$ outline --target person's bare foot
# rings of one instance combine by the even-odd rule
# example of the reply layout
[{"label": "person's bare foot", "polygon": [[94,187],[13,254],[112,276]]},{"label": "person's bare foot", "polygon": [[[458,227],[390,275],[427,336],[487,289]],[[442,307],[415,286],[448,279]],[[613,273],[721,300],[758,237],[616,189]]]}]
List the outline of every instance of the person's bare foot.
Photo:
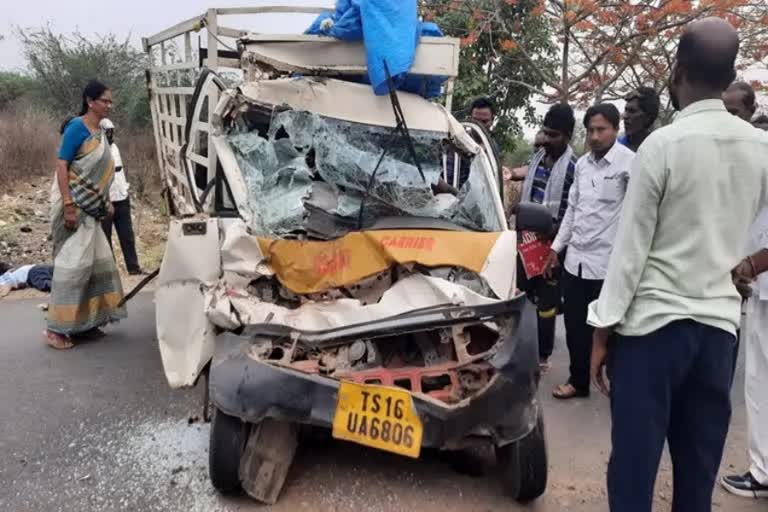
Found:
[{"label": "person's bare foot", "polygon": [[57,350],[67,350],[72,349],[75,345],[68,337],[51,331],[45,330],[43,333],[46,339],[47,345]]},{"label": "person's bare foot", "polygon": [[541,359],[539,363],[539,367],[541,374],[546,374],[551,368],[551,363],[546,359]]},{"label": "person's bare foot", "polygon": [[554,398],[565,400],[576,398],[584,398],[589,396],[589,391],[579,390],[569,383],[556,387],[552,394]]}]

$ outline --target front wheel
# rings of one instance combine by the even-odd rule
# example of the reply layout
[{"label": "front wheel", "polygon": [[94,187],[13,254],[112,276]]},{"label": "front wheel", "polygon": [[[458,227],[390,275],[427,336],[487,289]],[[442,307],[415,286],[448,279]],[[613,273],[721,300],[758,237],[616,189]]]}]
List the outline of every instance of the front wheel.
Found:
[{"label": "front wheel", "polygon": [[537,423],[534,429],[524,438],[514,443],[497,448],[497,462],[500,472],[501,480],[507,491],[515,500],[525,503],[537,499],[546,491],[548,468],[543,416],[539,410]]},{"label": "front wheel", "polygon": [[209,452],[209,473],[212,484],[221,494],[235,494],[241,492],[242,488],[239,473],[240,462],[244,452],[249,433],[249,425],[238,418],[230,416],[216,408],[212,416]]}]

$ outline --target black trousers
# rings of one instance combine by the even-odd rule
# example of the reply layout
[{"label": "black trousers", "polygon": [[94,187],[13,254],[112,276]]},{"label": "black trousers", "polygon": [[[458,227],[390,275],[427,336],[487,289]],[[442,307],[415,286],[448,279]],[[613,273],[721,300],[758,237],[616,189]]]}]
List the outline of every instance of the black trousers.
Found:
[{"label": "black trousers", "polygon": [[553,277],[549,280],[541,275],[528,280],[521,260],[518,256],[517,269],[517,287],[526,293],[528,297],[537,307],[537,330],[539,346],[539,358],[543,361],[549,359],[554,349],[556,318],[561,309],[561,289],[559,275],[559,268],[555,269]]},{"label": "black trousers", "polygon": [[112,228],[113,222],[115,227],[124,257],[128,272],[136,272],[141,271],[136,250],[135,239],[132,223],[130,207],[130,198],[122,201],[113,202],[114,212],[114,218],[105,217],[102,221],[102,227],[111,247],[112,245]]},{"label": "black trousers", "polygon": [[586,323],[588,305],[599,297],[603,281],[586,279],[574,275],[565,270],[562,273],[562,281],[564,301],[563,306],[567,345],[570,357],[570,377],[568,383],[580,391],[588,392],[590,388],[590,363],[592,343],[593,328]]},{"label": "black trousers", "polygon": [[609,346],[607,365],[611,393],[612,435],[612,452],[609,463],[607,481],[611,512],[651,512],[658,466],[666,438],[673,465],[673,512],[711,512],[712,494],[724,447],[731,414],[730,391],[733,369],[735,337],[726,331],[690,320],[684,320],[671,323],[652,333],[642,336],[617,336]]}]

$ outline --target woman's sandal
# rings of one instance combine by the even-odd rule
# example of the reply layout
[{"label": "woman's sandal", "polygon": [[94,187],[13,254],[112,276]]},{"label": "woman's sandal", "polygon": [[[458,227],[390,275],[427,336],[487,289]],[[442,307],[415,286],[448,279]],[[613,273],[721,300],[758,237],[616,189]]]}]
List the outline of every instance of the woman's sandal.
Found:
[{"label": "woman's sandal", "polygon": [[552,394],[554,398],[564,400],[575,398],[585,398],[589,396],[589,391],[580,390],[576,388],[570,384],[564,384],[555,388]]},{"label": "woman's sandal", "polygon": [[59,350],[68,350],[74,348],[75,344],[71,340],[69,337],[46,330],[42,332],[45,337],[47,345],[54,349]]}]

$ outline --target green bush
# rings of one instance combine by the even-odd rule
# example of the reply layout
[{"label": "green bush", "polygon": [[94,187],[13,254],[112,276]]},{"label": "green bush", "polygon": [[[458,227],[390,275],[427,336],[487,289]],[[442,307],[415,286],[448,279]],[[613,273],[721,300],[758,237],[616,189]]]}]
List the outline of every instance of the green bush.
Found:
[{"label": "green bush", "polygon": [[147,126],[150,122],[150,113],[145,81],[145,70],[147,66],[147,55],[131,46],[128,40],[119,40],[114,34],[88,39],[78,33],[68,35],[54,34],[49,27],[34,31],[18,31],[28,65],[35,80],[34,92],[40,105],[45,106],[53,114],[60,117],[76,114],[80,107],[82,90],[89,80],[98,79],[111,88],[115,101],[113,120],[124,128],[137,128]]},{"label": "green bush", "polygon": [[34,89],[34,79],[14,72],[8,72],[0,71],[0,109],[6,109],[12,104],[29,93]]}]

